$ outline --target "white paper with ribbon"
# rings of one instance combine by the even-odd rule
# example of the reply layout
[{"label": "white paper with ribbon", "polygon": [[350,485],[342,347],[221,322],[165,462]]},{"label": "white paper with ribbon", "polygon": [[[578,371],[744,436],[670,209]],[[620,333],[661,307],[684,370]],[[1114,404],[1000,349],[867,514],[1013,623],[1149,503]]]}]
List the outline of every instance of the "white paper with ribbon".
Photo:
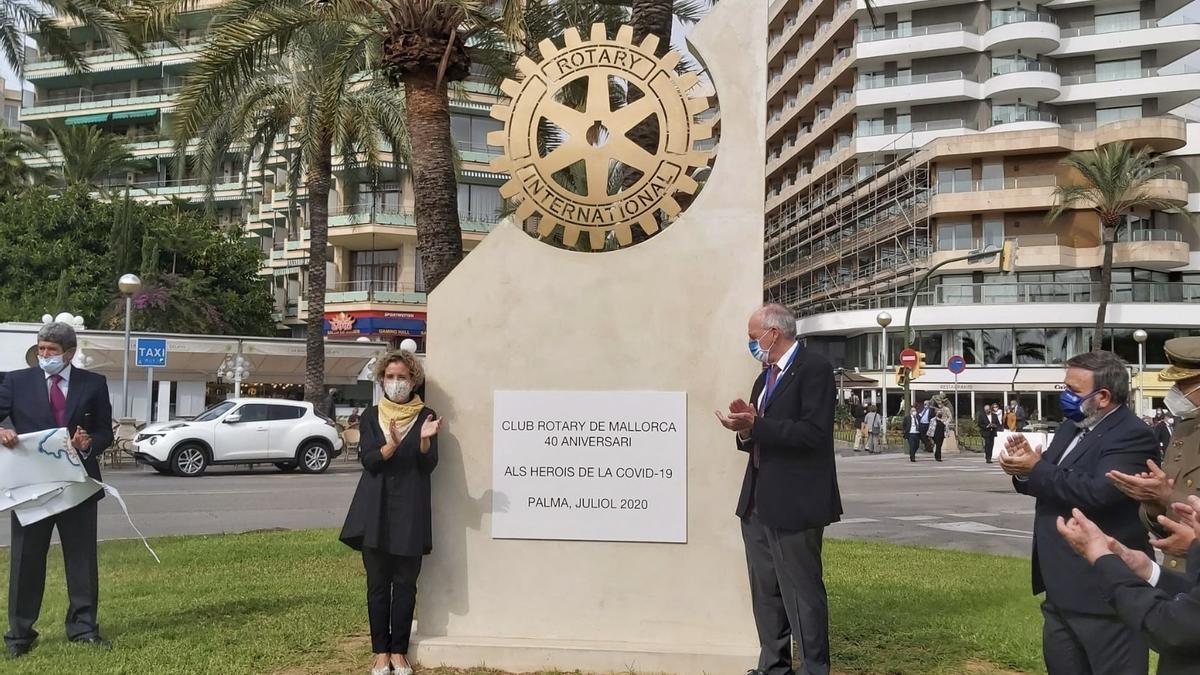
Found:
[{"label": "white paper with ribbon", "polygon": [[24,527],[77,506],[101,490],[115,498],[124,512],[131,526],[157,561],[161,562],[142,534],[133,523],[126,504],[116,489],[88,476],[77,451],[70,445],[70,438],[65,427],[20,435],[18,445],[13,449],[0,448],[0,512],[12,511]]}]

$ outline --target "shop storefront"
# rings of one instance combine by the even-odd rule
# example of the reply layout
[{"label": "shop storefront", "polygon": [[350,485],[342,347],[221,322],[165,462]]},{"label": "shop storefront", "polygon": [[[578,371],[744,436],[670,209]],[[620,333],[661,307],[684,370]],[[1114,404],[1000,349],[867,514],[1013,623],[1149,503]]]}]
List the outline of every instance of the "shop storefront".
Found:
[{"label": "shop storefront", "polygon": [[365,310],[357,311],[326,312],[324,323],[324,332],[329,340],[356,340],[363,337],[373,340],[388,343],[390,348],[397,348],[402,340],[410,338],[417,342],[419,352],[423,352],[426,328],[426,313],[396,311]]},{"label": "shop storefront", "polygon": [[[157,421],[194,416],[213,403],[232,397],[239,384],[241,396],[301,400],[305,375],[306,351],[304,340],[248,337],[134,333],[131,337],[128,416],[142,422],[151,419]],[[387,345],[377,341],[326,342],[325,350],[325,385],[339,387],[338,414],[350,413],[342,408],[372,404],[374,386],[359,379],[368,377],[375,358],[387,349]],[[124,335],[120,332],[84,330],[78,334],[79,348],[74,364],[106,375],[115,417],[121,416]],[[0,323],[0,373],[20,369],[36,364],[36,334],[41,325],[29,323]],[[137,367],[133,352],[138,338],[158,338],[166,341],[166,366],[152,370]],[[239,356],[245,361],[245,373],[238,383],[218,374],[226,360]],[[342,391],[358,393],[351,398],[342,398]]]}]

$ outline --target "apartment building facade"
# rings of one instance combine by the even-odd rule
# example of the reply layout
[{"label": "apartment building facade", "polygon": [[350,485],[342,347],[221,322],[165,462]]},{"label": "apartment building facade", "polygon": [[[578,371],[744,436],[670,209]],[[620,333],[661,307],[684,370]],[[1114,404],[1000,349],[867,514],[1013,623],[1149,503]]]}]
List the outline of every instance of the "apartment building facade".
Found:
[{"label": "apartment building facade", "polygon": [[[974,249],[1015,241],[1017,272],[1003,275],[992,261],[947,264],[917,295],[913,341],[934,368],[912,385],[918,393],[961,391],[964,406],[1018,399],[1039,417],[1055,420],[1062,361],[1090,347],[1102,256],[1099,221],[1084,207],[1050,221],[1054,187],[1079,180],[1059,162],[1069,153],[1117,140],[1152,148],[1171,168],[1169,176],[1150,185],[1152,194],[1192,213],[1200,209],[1200,127],[1179,114],[1200,95],[1200,75],[1184,64],[1200,46],[1200,29],[1181,0],[1057,0],[1044,4],[999,0],[776,0],[770,6],[765,297],[796,309],[808,345],[824,350],[842,367],[896,384],[889,371],[902,347],[905,310],[917,278],[933,266]],[[1150,410],[1166,391],[1151,375],[1164,361],[1162,342],[1200,328],[1200,232],[1190,216],[1146,211],[1129,217],[1116,243],[1113,295],[1104,346],[1147,369],[1134,375],[1142,411]],[[965,357],[969,370],[957,379],[941,367],[952,354]],[[886,350],[878,318],[882,311],[893,317]],[[1140,348],[1133,335],[1139,328],[1149,335]]]},{"label": "apartment building facade", "polygon": [[[20,122],[45,139],[50,122],[91,125],[124,137],[143,166],[133,174],[110,177],[115,185],[132,184],[135,199],[159,203],[185,198],[195,209],[203,206],[205,184],[196,174],[178,174],[173,143],[175,97],[204,45],[206,31],[219,1],[203,0],[182,17],[179,44],[153,43],[142,61],[110,48],[86,27],[74,26],[71,37],[84,49],[90,71],[77,75],[51,56],[32,56],[24,72],[35,91],[20,108]],[[424,344],[426,296],[416,243],[412,185],[406,166],[395,161],[386,162],[382,176],[373,177],[335,157],[334,187],[331,192],[325,326],[329,339],[379,339],[395,343],[409,336]],[[220,225],[243,224],[248,245],[260,248],[265,259],[261,273],[270,280],[275,296],[277,326],[281,336],[299,336],[308,317],[306,295],[309,238],[303,186],[288,185],[286,143],[260,168],[256,159],[250,172],[244,173],[245,158],[234,153],[223,164],[213,197]],[[495,97],[482,84],[465,82],[462,95],[452,102],[452,127],[462,166],[458,200],[466,251],[472,249],[494,226],[502,202],[497,188],[508,176],[490,171],[489,161],[501,149],[486,145],[486,134],[500,126],[486,114]]]}]

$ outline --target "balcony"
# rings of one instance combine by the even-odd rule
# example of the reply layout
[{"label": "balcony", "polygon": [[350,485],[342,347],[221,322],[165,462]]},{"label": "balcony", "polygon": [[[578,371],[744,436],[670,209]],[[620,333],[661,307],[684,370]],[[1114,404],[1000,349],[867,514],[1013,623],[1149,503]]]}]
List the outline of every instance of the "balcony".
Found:
[{"label": "balcony", "polygon": [[[1076,246],[1074,241],[1057,234],[1042,234],[1011,237],[1017,244],[1015,265],[1018,270],[1063,270],[1100,267],[1103,261],[1103,246]],[[1189,259],[1189,247],[1178,232],[1170,230],[1140,230],[1124,233],[1114,245],[1114,265],[1121,267],[1134,266],[1160,270],[1167,270],[1188,265]],[[974,241],[934,252],[929,261],[931,266],[993,242]],[[994,257],[977,262],[963,261],[949,264],[943,268],[945,274],[995,269],[996,263]]]},{"label": "balcony", "polygon": [[328,236],[329,244],[355,250],[374,250],[398,248],[405,243],[416,244],[416,232],[415,223],[411,211],[397,206],[373,206],[366,204],[330,208]]},{"label": "balcony", "polygon": [[978,100],[982,98],[982,88],[973,76],[959,71],[919,75],[909,75],[887,78],[861,78],[856,88],[858,103],[860,107],[897,105],[897,104],[918,102],[923,105],[965,100]]},{"label": "balcony", "polygon": [[1052,113],[1044,112],[1031,109],[1022,109],[1015,111],[1003,111],[1000,115],[993,107],[993,118],[990,125],[986,131],[991,132],[997,132],[1036,129],[1054,128],[1058,126],[1058,117]]},{"label": "balcony", "polygon": [[1052,64],[1033,61],[1014,61],[995,64],[992,76],[984,84],[983,93],[986,98],[1005,97],[1008,101],[1014,98],[1036,102],[1047,101],[1059,95],[1061,79],[1056,68]]},{"label": "balcony", "polygon": [[870,59],[901,55],[914,58],[977,52],[982,51],[982,37],[975,32],[973,27],[967,26],[960,22],[889,30],[879,29],[866,29],[859,32],[857,47],[859,59]]},{"label": "balcony", "polygon": [[94,93],[80,91],[72,95],[48,97],[36,101],[34,106],[22,110],[21,119],[24,123],[61,116],[70,112],[104,107],[107,114],[125,112],[140,108],[167,108],[173,105],[174,94],[180,90],[182,86],[171,86],[135,91],[131,89],[114,92]]},{"label": "balcony", "polygon": [[503,148],[486,144],[479,144],[464,140],[457,140],[455,144],[463,161],[489,165],[493,158],[502,154]]},{"label": "balcony", "polygon": [[1061,45],[1049,55],[1057,58],[1109,52],[1113,50],[1134,51],[1155,49],[1160,63],[1171,63],[1178,60],[1200,48],[1200,24],[1188,22],[1176,22],[1170,19],[1134,21],[1124,24],[1101,26],[1093,25],[1061,30]]},{"label": "balcony", "polygon": [[[122,179],[111,179],[102,181],[100,185],[118,192],[128,185],[132,197],[144,202],[147,197],[158,203],[165,203],[169,197],[184,197],[195,200],[203,200],[208,183],[205,179],[196,178],[168,179],[144,181],[129,183]],[[243,184],[243,180],[230,176],[222,178],[212,188],[214,202],[239,201],[247,197],[248,193],[261,190],[261,185],[253,181]]]},{"label": "balcony", "polygon": [[1028,54],[1043,54],[1051,52],[1059,47],[1061,31],[1053,15],[1032,12],[1016,11],[993,12],[992,27],[983,35],[983,47],[987,50],[1020,50]]},{"label": "balcony", "polygon": [[1189,69],[1179,73],[1165,74],[1154,68],[1134,68],[1121,72],[1099,75],[1095,72],[1061,77],[1061,94],[1050,102],[1057,105],[1095,101],[1134,102],[1147,97],[1157,97],[1159,109],[1172,109],[1200,98],[1200,73]]},{"label": "balcony", "polygon": [[[154,42],[145,44],[145,57],[141,60],[126,51],[116,51],[110,48],[90,50],[82,54],[90,72],[100,72],[165,65],[173,63],[186,63],[192,61],[201,50],[206,42],[206,36],[197,36],[181,41],[177,46],[165,41]],[[40,54],[27,61],[25,71],[26,77],[31,80],[42,80],[73,75],[62,60],[50,54]]]},{"label": "balcony", "polygon": [[1037,175],[1032,176],[938,183],[935,187],[935,193],[930,202],[930,214],[974,213],[988,211],[1013,211],[1047,209],[1055,203],[1053,192],[1059,180],[1055,175]]},{"label": "balcony", "polygon": [[426,292],[412,285],[393,280],[354,280],[334,283],[334,288],[326,293],[326,311],[346,311],[350,309],[370,309],[362,305],[425,305],[427,301]]},{"label": "balcony", "polygon": [[911,150],[919,148],[937,139],[965,135],[976,131],[974,122],[961,119],[955,120],[943,120],[903,125],[891,125],[875,128],[860,128],[856,135],[856,148],[859,153],[871,153],[887,150]]}]

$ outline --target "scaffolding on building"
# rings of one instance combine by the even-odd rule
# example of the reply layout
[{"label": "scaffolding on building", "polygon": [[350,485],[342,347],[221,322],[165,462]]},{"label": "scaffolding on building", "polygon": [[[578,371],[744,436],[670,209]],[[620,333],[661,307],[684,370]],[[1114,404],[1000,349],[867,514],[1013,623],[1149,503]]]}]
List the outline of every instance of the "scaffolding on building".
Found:
[{"label": "scaffolding on building", "polygon": [[800,316],[880,306],[879,295],[898,295],[927,264],[933,249],[927,209],[933,192],[929,152],[916,147],[910,131],[880,150],[844,163],[768,214],[765,235],[764,283],[766,300],[787,305]]}]

